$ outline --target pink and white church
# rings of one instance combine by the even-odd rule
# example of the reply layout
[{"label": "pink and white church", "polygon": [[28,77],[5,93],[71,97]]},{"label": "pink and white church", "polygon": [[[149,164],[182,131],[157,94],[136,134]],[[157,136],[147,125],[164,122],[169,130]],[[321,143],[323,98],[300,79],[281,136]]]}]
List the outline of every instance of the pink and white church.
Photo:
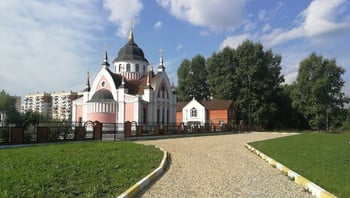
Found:
[{"label": "pink and white church", "polygon": [[135,43],[134,39],[133,30],[131,29],[128,42],[119,50],[118,55],[113,61],[111,66],[108,61],[107,51],[105,52],[104,59],[100,69],[90,87],[89,73],[88,75],[85,89],[83,91],[83,96],[73,101],[72,102],[72,121],[76,122],[97,121],[104,123],[125,123],[126,121],[135,122],[139,124],[148,123],[176,123],[176,93],[171,85],[163,63],[163,58],[161,54],[160,59],[160,63],[155,74],[144,54],[143,50]]}]

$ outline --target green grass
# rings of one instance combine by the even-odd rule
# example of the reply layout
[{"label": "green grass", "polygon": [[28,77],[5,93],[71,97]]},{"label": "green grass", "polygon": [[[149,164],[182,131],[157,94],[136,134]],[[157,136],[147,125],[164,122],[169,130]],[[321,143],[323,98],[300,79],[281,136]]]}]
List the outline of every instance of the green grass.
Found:
[{"label": "green grass", "polygon": [[0,149],[0,197],[116,197],[149,173],[159,166],[163,156],[163,152],[153,146],[148,146],[127,142],[82,142],[80,143],[57,144],[10,149]]},{"label": "green grass", "polygon": [[249,144],[262,152],[300,174],[323,188],[339,197],[350,197],[350,134],[328,134],[310,133],[293,136],[251,143]]}]

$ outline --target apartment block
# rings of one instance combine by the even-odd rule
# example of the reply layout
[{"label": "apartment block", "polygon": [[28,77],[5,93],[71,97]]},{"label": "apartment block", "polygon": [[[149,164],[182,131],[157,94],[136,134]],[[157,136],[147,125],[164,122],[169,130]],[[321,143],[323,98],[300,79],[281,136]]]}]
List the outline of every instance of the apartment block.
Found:
[{"label": "apartment block", "polygon": [[72,100],[78,99],[79,95],[77,92],[62,92],[60,93],[53,93],[51,94],[52,104],[52,118],[56,120],[69,120],[71,115],[72,105]]},{"label": "apartment block", "polygon": [[22,107],[22,113],[25,113],[29,111],[38,112],[44,116],[48,116],[56,120],[66,120],[70,119],[72,106],[72,100],[74,100],[80,96],[78,92],[74,92],[70,91],[70,92],[47,93],[46,92],[31,94],[26,95]]},{"label": "apartment block", "polygon": [[23,105],[22,106],[22,113],[25,113],[29,111],[38,112],[43,115],[46,116],[50,116],[51,114],[51,95],[50,93],[42,92],[44,93],[39,93],[29,94],[25,96]]}]

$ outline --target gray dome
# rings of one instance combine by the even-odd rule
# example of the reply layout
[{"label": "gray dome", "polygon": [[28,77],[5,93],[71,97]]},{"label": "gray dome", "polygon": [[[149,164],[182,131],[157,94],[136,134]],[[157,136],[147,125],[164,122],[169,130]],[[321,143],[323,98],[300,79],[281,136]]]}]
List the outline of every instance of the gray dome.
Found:
[{"label": "gray dome", "polygon": [[134,61],[132,60],[144,61],[148,63],[148,60],[144,57],[144,53],[142,49],[138,47],[138,46],[134,41],[132,33],[132,31],[128,42],[119,50],[117,58],[114,59],[113,62],[126,61]]},{"label": "gray dome", "polygon": [[112,94],[109,90],[105,89],[102,89],[98,91],[94,94],[89,102],[115,102]]}]

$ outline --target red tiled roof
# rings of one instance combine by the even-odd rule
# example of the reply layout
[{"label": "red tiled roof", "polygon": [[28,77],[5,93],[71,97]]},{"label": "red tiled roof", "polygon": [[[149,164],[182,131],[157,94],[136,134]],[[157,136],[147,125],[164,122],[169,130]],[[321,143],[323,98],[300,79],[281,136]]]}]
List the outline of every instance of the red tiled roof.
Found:
[{"label": "red tiled roof", "polygon": [[185,106],[190,102],[177,102],[176,110],[177,112],[181,112],[184,107]]},{"label": "red tiled roof", "polygon": [[232,104],[233,104],[233,100],[215,100],[211,101],[202,101],[201,104],[202,104],[209,110],[220,110],[229,109]]},{"label": "red tiled roof", "polygon": [[[211,110],[222,110],[229,109],[233,104],[233,100],[213,100],[211,101],[204,101],[200,102],[206,109]],[[190,102],[177,102],[177,106],[176,110],[177,112],[181,112],[184,107],[185,106]]]}]

